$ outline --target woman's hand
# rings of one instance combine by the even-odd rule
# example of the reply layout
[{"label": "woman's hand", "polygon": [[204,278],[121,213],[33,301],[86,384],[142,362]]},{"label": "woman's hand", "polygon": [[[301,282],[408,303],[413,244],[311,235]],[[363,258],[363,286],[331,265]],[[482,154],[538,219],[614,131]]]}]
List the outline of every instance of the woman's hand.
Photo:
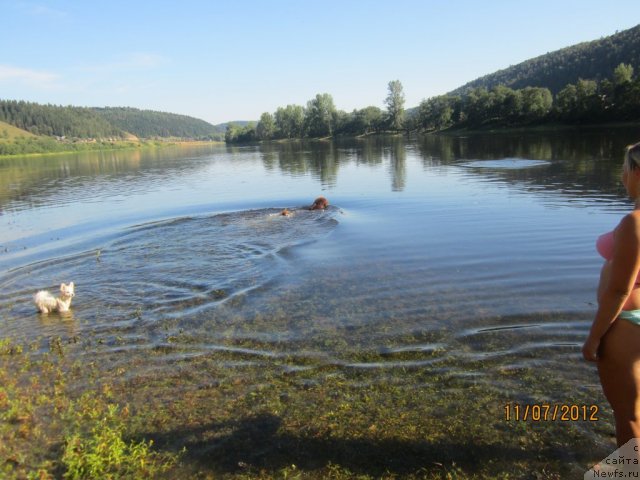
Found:
[{"label": "woman's hand", "polygon": [[583,356],[586,361],[595,362],[598,358],[597,354],[600,342],[600,339],[594,339],[590,334],[583,346],[582,351]]}]

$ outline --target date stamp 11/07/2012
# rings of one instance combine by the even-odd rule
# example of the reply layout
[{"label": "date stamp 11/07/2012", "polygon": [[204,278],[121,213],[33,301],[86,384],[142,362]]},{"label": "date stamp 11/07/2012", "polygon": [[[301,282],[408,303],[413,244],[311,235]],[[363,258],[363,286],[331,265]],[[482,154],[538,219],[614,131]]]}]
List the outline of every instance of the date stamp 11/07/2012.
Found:
[{"label": "date stamp 11/07/2012", "polygon": [[566,422],[589,421],[593,422],[599,420],[598,414],[599,410],[598,405],[560,404],[530,404],[508,403],[504,405],[504,421],[523,421],[538,422],[555,421]]}]

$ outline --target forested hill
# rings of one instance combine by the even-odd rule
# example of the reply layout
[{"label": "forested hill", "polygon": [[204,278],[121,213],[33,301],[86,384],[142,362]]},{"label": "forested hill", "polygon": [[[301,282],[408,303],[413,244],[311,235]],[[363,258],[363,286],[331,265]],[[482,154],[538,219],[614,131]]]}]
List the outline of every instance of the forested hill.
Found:
[{"label": "forested hill", "polygon": [[127,138],[129,133],[141,138],[164,138],[171,137],[187,139],[220,139],[224,137],[224,132],[202,120],[182,115],[129,108],[93,108],[51,105],[44,105],[30,102],[0,99],[0,120],[36,135],[84,139]]},{"label": "forested hill", "polygon": [[599,81],[610,76],[612,71],[621,63],[631,65],[636,71],[640,71],[640,25],[632,28],[598,40],[578,44],[537,57],[472,81],[449,93],[449,95],[458,95],[465,94],[476,88],[483,87],[489,89],[501,85],[515,89],[521,89],[527,87],[538,87],[547,88],[555,95],[568,84],[576,83],[580,78]]},{"label": "forested hill", "polygon": [[117,128],[88,108],[67,106],[45,105],[23,101],[5,100],[0,100],[0,120],[36,135],[47,136],[86,138],[123,138],[126,134],[121,129]]},{"label": "forested hill", "polygon": [[160,137],[170,137],[208,139],[219,138],[224,135],[224,131],[220,132],[211,124],[203,120],[183,115],[124,107],[107,107],[105,108],[96,108],[92,110],[112,125],[117,128],[143,138]]}]

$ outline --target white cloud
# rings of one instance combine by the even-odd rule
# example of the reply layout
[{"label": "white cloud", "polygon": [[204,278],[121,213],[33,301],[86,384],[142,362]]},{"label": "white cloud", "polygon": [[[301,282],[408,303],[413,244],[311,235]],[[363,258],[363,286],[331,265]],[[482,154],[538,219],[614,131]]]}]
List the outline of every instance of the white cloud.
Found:
[{"label": "white cloud", "polygon": [[57,74],[49,72],[22,68],[8,65],[0,65],[0,83],[9,82],[23,82],[33,87],[44,88],[52,88],[57,80],[60,78]]}]

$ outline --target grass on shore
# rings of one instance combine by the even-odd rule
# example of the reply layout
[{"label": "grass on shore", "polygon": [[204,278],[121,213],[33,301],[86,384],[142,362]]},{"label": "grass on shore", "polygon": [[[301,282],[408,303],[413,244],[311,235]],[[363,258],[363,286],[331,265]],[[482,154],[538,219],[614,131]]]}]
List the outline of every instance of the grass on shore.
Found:
[{"label": "grass on shore", "polygon": [[[227,368],[219,358],[208,357],[175,363],[173,375],[142,375],[134,357],[106,372],[101,362],[72,360],[72,351],[83,348],[78,339],[50,338],[48,353],[40,353],[38,345],[21,346],[6,340],[0,341],[0,476],[7,479],[180,478],[211,479],[393,479],[558,479],[575,477],[604,455],[585,438],[579,423],[539,422],[506,422],[503,417],[504,400],[480,385],[461,388],[455,382],[424,372],[405,372],[402,377],[373,381],[370,372],[350,372],[328,367],[312,373],[287,369],[282,365]],[[553,376],[530,381],[552,382]]]},{"label": "grass on shore", "polygon": [[7,123],[0,121],[0,158],[10,158],[18,156],[48,156],[89,151],[110,150],[115,150],[182,145],[197,145],[222,144],[225,142],[187,140],[175,137],[148,139],[140,139],[133,135],[129,135],[123,139],[71,139],[59,140],[53,137],[36,135]]},{"label": "grass on shore", "polygon": [[0,142],[11,142],[18,138],[25,137],[34,137],[36,136],[29,132],[2,121],[0,121]]},{"label": "grass on shore", "polygon": [[3,149],[3,144],[0,140],[0,159],[20,157],[42,157],[84,152],[112,150],[126,150],[146,148],[156,148],[172,146],[220,145],[225,144],[222,142],[210,141],[188,141],[171,139],[161,140],[144,140],[132,141],[128,140],[116,141],[101,141],[80,143],[64,142],[57,142],[56,140],[34,136],[34,137],[22,142],[18,148],[13,148],[16,144],[5,143]]}]

